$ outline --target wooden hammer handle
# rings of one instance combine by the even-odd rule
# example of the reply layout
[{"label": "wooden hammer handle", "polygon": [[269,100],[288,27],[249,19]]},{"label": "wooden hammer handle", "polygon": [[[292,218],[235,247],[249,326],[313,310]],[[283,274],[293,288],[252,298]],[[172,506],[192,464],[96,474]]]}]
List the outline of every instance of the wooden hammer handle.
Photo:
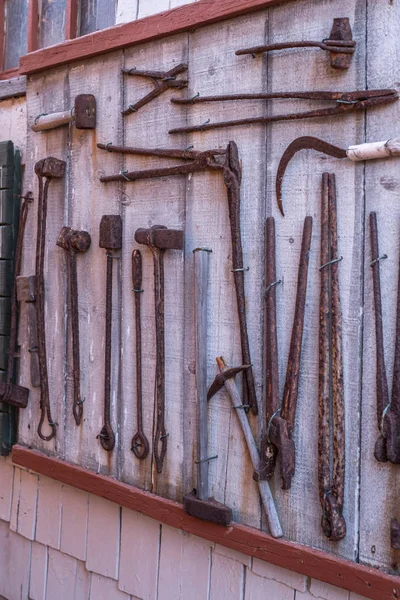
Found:
[{"label": "wooden hammer handle", "polygon": [[51,129],[59,127],[72,122],[74,119],[71,109],[67,111],[60,112],[49,114],[44,114],[37,117],[31,127],[32,131],[37,132]]}]

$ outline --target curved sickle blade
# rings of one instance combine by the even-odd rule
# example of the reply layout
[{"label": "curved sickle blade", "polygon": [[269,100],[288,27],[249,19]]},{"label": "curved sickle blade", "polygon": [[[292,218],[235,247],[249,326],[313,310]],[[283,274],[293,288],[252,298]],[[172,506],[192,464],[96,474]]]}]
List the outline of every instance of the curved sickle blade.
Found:
[{"label": "curved sickle blade", "polygon": [[310,136],[303,136],[294,140],[286,149],[282,156],[278,166],[276,181],[276,194],[278,206],[281,213],[284,217],[284,213],[282,199],[282,181],[288,164],[292,157],[299,151],[303,149],[312,149],[337,158],[346,158],[347,155],[346,150],[333,145],[318,138]]}]

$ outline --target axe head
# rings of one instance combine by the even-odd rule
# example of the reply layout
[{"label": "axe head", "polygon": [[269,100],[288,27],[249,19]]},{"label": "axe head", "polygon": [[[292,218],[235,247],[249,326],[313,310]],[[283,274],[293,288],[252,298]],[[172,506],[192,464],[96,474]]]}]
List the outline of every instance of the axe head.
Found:
[{"label": "axe head", "polygon": [[61,230],[57,240],[56,245],[68,251],[83,252],[87,251],[90,247],[91,243],[91,238],[89,232],[83,231],[73,230],[72,228],[65,226]]},{"label": "axe head", "polygon": [[54,178],[60,178],[64,177],[66,164],[65,161],[52,157],[47,157],[36,162],[35,167],[35,172],[39,177]]},{"label": "axe head", "polygon": [[74,122],[77,129],[95,129],[96,125],[96,101],[95,97],[91,94],[81,94],[75,97],[74,112]]},{"label": "axe head", "polygon": [[184,243],[184,234],[182,230],[168,229],[167,227],[160,225],[155,225],[149,229],[139,228],[135,233],[135,239],[137,243],[147,245],[150,247],[154,247],[160,250],[178,249],[179,250],[183,249]]},{"label": "axe head", "polygon": [[103,215],[101,219],[100,226],[100,234],[99,247],[108,249],[113,250],[121,249],[122,245],[122,220],[120,215]]}]

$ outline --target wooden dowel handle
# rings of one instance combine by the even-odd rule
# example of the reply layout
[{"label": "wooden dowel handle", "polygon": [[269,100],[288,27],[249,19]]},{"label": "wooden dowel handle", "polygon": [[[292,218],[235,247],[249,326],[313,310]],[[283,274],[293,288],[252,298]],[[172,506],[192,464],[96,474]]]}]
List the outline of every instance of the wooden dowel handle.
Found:
[{"label": "wooden dowel handle", "polygon": [[32,131],[37,132],[51,129],[59,127],[69,123],[73,121],[74,119],[72,112],[70,110],[51,114],[38,116],[35,120],[31,127]]},{"label": "wooden dowel handle", "polygon": [[400,156],[400,137],[394,138],[384,141],[354,145],[349,147],[346,152],[349,159],[353,161],[359,161],[383,158],[393,156]]}]

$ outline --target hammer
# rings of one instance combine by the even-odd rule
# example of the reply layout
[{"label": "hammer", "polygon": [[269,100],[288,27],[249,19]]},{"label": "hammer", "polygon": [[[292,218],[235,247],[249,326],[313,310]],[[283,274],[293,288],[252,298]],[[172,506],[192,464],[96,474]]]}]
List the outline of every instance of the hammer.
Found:
[{"label": "hammer", "polygon": [[112,326],[112,292],[113,270],[113,260],[118,257],[115,253],[116,250],[120,250],[122,246],[122,220],[120,215],[103,215],[100,224],[100,231],[99,248],[105,248],[107,260],[106,291],[106,317],[105,340],[105,370],[104,393],[104,423],[100,433],[98,436],[103,449],[107,451],[112,451],[115,444],[115,436],[111,424],[111,410],[110,406],[111,396],[111,348]]},{"label": "hammer", "polygon": [[45,113],[39,115],[35,118],[31,129],[36,132],[57,128],[66,124],[73,123],[77,129],[95,129],[96,125],[96,100],[94,96],[90,94],[81,94],[76,96],[74,106],[71,110],[53,113],[49,114]]},{"label": "hammer", "polygon": [[156,428],[153,446],[157,472],[161,474],[167,447],[167,434],[165,428],[165,353],[164,320],[164,254],[166,250],[174,249],[182,250],[184,245],[184,236],[183,231],[171,229],[161,225],[155,225],[149,229],[140,228],[135,231],[135,239],[137,243],[147,245],[152,252],[154,261],[154,282],[155,304],[156,336],[156,369],[155,392],[155,404],[157,413],[156,422]]},{"label": "hammer", "polygon": [[83,413],[83,400],[80,394],[80,360],[79,337],[78,287],[77,280],[76,254],[85,252],[90,248],[91,242],[91,238],[89,232],[74,230],[70,227],[64,226],[59,235],[56,244],[65,250],[67,254],[69,289],[72,323],[72,344],[73,366],[74,397],[73,406],[73,414],[75,419],[76,425],[80,425]]},{"label": "hammer", "polygon": [[[244,365],[234,368],[229,368],[222,356],[216,359],[219,371],[214,381],[208,390],[207,399],[210,400],[212,396],[225,386],[239,420],[248,448],[254,471],[258,473],[260,466],[260,459],[259,452],[255,443],[248,419],[243,409],[240,396],[233,378],[240,372],[249,368],[251,365]],[[271,535],[275,538],[282,537],[283,533],[270,487],[267,480],[257,481],[257,483],[266,514]]]}]

